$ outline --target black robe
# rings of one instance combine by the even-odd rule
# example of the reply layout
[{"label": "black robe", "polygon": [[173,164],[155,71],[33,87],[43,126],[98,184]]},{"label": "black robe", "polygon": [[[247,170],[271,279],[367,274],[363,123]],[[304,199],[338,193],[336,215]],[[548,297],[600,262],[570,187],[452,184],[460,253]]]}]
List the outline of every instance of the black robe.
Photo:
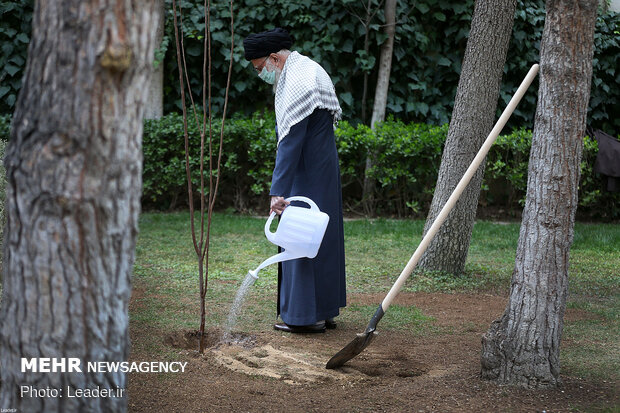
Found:
[{"label": "black robe", "polygon": [[[311,115],[293,126],[278,147],[270,194],[285,197],[300,195],[308,197],[316,203],[320,210],[328,214],[330,218],[328,226],[318,254],[314,259],[303,258],[283,262],[281,280],[279,284],[279,312],[283,321],[290,325],[306,325],[337,316],[340,308],[346,305],[344,241],[340,172],[333,128],[333,117],[327,109],[316,109]],[[309,207],[304,203],[294,203],[295,205]]]}]

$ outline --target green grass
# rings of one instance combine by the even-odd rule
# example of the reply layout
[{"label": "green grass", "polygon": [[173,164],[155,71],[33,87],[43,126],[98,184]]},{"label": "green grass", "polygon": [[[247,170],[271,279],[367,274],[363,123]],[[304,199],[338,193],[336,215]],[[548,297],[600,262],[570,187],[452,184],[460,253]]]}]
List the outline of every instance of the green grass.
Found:
[{"label": "green grass", "polygon": [[601,297],[587,296],[577,297],[568,302],[567,308],[581,310],[586,313],[587,318],[564,324],[563,337],[564,342],[561,353],[561,363],[564,374],[586,378],[594,378],[604,380],[618,379],[620,368],[620,300],[618,295]]},{"label": "green grass", "polygon": [[607,319],[598,320],[581,320],[565,324],[563,334],[564,343],[561,353],[561,363],[564,374],[583,378],[610,379],[617,378],[620,367],[620,331],[618,327],[617,318],[615,323]]},{"label": "green grass", "polygon": [[[423,221],[378,219],[374,220],[357,220],[345,222],[345,242],[348,291],[352,293],[387,292],[400,273],[421,240]],[[474,227],[465,274],[457,278],[440,274],[414,274],[404,286],[404,291],[446,291],[477,290],[496,287],[507,288],[513,268],[519,231],[519,223],[502,224],[489,222],[478,222]],[[620,225],[577,224],[575,230],[575,240],[571,249],[569,277],[571,294],[606,296],[615,294],[619,291],[620,245]],[[275,248],[263,235],[264,219],[216,213],[211,233],[209,280],[233,281],[242,279],[250,268],[254,268],[265,258],[273,254]],[[196,258],[191,241],[189,217],[186,213],[170,214],[143,214],[140,223],[141,231],[138,244],[136,274],[150,269],[162,272],[175,279],[196,278]],[[259,285],[270,286],[275,284],[275,270],[273,266],[261,271]]]},{"label": "green grass", "polygon": [[[619,380],[620,340],[619,316],[620,312],[620,226],[609,224],[577,224],[570,256],[568,309],[577,309],[591,315],[572,322],[565,322],[561,361],[564,374],[612,380]],[[197,262],[191,239],[189,213],[144,213],[141,218],[134,273],[134,287],[144,292],[129,314],[133,323],[163,330],[197,329],[199,319]],[[349,294],[387,293],[420,242],[424,221],[376,219],[345,221],[345,236],[347,290]],[[212,226],[207,301],[207,325],[217,328],[223,324],[237,290],[248,270],[254,268],[264,259],[276,253],[275,247],[267,241],[263,233],[265,219],[228,214],[215,214]],[[404,285],[403,291],[495,293],[508,294],[519,233],[519,223],[477,222],[474,228],[465,273],[460,278],[438,273],[414,273]],[[275,319],[276,266],[270,266],[260,272],[259,279],[251,289],[240,315],[236,329],[242,331],[268,330]],[[383,330],[407,330],[417,335],[453,334],[434,325],[435,320],[414,307],[393,305],[380,324]],[[341,326],[363,329],[378,305],[352,304],[342,311],[339,321]]]}]

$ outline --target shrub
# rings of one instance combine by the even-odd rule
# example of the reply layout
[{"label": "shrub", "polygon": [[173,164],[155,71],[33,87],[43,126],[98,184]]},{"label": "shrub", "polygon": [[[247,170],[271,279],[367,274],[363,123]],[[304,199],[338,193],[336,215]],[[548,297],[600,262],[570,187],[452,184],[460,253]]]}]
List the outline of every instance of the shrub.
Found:
[{"label": "shrub", "polygon": [[7,114],[1,114],[0,117],[0,140],[7,142],[8,141],[10,137],[10,133],[11,115]]},{"label": "shrub", "polygon": [[222,183],[220,185],[221,190],[218,196],[221,202],[227,207],[231,206],[238,211],[246,211],[259,207],[265,208],[270,187],[272,173],[275,163],[275,158],[277,143],[275,132],[275,114],[269,112],[265,114],[256,113],[249,119],[238,118],[226,121],[224,131],[224,146]]},{"label": "shrub", "polygon": [[[143,135],[143,204],[150,205],[159,209],[174,208],[178,203],[180,198],[184,199],[187,195],[187,190],[185,166],[184,133],[182,116],[173,113],[158,120],[146,120]],[[190,151],[190,166],[196,171],[198,161],[194,154],[199,153],[200,137],[199,132],[194,122],[188,122]]]},{"label": "shrub", "polygon": [[[267,196],[275,159],[276,142],[275,133],[275,117],[271,112],[263,116],[257,113],[249,119],[230,119],[225,122],[220,188],[217,195],[220,207],[230,206],[239,211],[247,211],[255,205],[257,196]],[[169,209],[187,205],[187,185],[183,120],[181,115],[169,114],[158,120],[145,120],[143,139],[144,164],[143,169],[143,203],[146,207],[160,209]],[[188,122],[189,159],[195,195],[199,197],[200,131],[192,115]],[[219,146],[221,121],[215,119],[212,124],[213,162],[214,170]],[[208,179],[208,147],[209,133],[207,129],[205,139],[205,179]]]},{"label": "shrub", "polygon": [[[524,207],[527,185],[528,164],[532,137],[532,132],[524,129],[518,129],[507,135],[499,136],[489,152],[487,159],[485,175],[480,203],[482,207],[491,206],[502,207],[515,214]],[[583,219],[589,219],[612,220],[620,218],[620,194],[607,192],[603,187],[603,180],[592,170],[599,150],[595,139],[589,136],[585,136],[581,165],[581,173],[579,187],[578,216]]]},{"label": "shrub", "polygon": [[[355,126],[342,120],[335,132],[341,171],[344,206],[350,212],[357,212],[361,200],[366,154],[370,150],[378,155],[369,174],[377,180],[375,199],[381,200],[376,211],[382,215],[424,217],[431,202],[441,158],[442,149],[448,130],[448,124],[439,127],[425,124],[408,124],[391,118],[379,124],[374,132],[364,124]],[[256,113],[249,118],[234,117],[225,122],[221,177],[217,200],[218,208],[232,208],[236,211],[247,212],[265,208],[276,154],[275,119],[273,112]],[[145,120],[143,140],[143,207],[162,210],[187,207],[187,188],[185,166],[183,119],[179,114],[169,114],[158,120]],[[502,209],[504,214],[518,216],[524,204],[527,187],[527,175],[532,132],[523,128],[506,135],[500,135],[488,154],[479,208]],[[607,192],[600,177],[592,170],[598,151],[597,141],[586,135],[582,157],[578,215],[580,219],[615,220],[620,219],[620,194]],[[192,120],[189,125],[190,163],[195,196],[199,195],[199,166],[200,134],[196,122]],[[0,115],[0,155],[4,155],[5,144],[10,138],[10,115]],[[3,165],[0,165],[0,218],[4,216],[4,190],[6,182]],[[212,123],[214,154],[218,153],[220,120]]]},{"label": "shrub", "polygon": [[423,124],[407,124],[391,118],[387,121],[379,124],[374,132],[368,127],[363,125],[353,128],[348,122],[341,122],[336,132],[336,136],[341,166],[344,200],[349,209],[355,210],[361,198],[366,157],[366,153],[376,153],[373,167],[369,171],[369,175],[377,181],[375,198],[380,200],[377,208],[378,214],[393,214],[400,216],[417,215],[427,208],[431,200],[440,160],[443,143],[446,137],[448,125],[439,127]]},{"label": "shrub", "polygon": [[[437,126],[404,122],[390,118],[378,125],[375,131],[364,125],[355,126],[342,120],[335,132],[340,161],[344,205],[349,212],[356,212],[360,207],[366,155],[369,151],[376,154],[375,165],[369,172],[377,181],[375,199],[381,200],[376,211],[382,215],[424,217],[431,202],[440,163],[443,145],[449,125]],[[218,196],[218,206],[244,212],[262,208],[266,205],[276,151],[275,122],[273,113],[256,113],[249,118],[235,118],[225,121],[221,179]],[[143,201],[144,207],[162,209],[186,206],[186,181],[182,117],[172,114],[155,121],[146,121],[144,132],[144,180]],[[500,136],[488,154],[480,202],[480,208],[499,208],[517,216],[524,204],[531,139],[531,131],[518,129],[509,134]],[[585,136],[579,192],[579,217],[607,220],[620,218],[619,195],[603,191],[601,179],[592,170],[598,149],[595,140]],[[200,137],[194,122],[190,127],[190,162],[193,172],[192,178],[195,185],[199,183],[198,162]],[[220,124],[217,120],[213,124],[214,153],[218,149]]]},{"label": "shrub", "polygon": [[500,135],[497,139],[487,155],[485,173],[480,200],[481,207],[493,206],[508,209],[512,214],[516,214],[515,208],[521,210],[524,205],[525,196],[527,188],[527,180],[529,157],[532,135],[531,131],[521,128],[508,135]]}]

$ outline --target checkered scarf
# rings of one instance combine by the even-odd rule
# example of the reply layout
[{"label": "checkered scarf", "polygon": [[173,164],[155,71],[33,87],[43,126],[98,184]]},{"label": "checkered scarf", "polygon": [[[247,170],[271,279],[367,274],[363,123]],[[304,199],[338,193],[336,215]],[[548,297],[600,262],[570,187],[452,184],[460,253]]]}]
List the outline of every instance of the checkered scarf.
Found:
[{"label": "checkered scarf", "polygon": [[329,110],[333,117],[334,127],[341,116],[342,111],[339,104],[332,81],[327,73],[320,65],[309,58],[296,52],[291,52],[286,61],[278,81],[275,94],[275,108],[279,142],[288,135],[290,128],[310,115],[317,108]]}]

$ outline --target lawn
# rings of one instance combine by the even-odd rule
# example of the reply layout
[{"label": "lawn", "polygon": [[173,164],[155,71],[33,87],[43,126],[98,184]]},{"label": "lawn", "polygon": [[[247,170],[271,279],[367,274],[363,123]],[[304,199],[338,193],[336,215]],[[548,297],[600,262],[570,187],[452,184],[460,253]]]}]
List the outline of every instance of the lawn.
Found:
[{"label": "lawn", "polygon": [[[566,345],[561,352],[563,373],[616,381],[620,378],[620,276],[620,226],[612,224],[577,224],[570,259],[568,308],[587,315],[565,323],[564,338]],[[141,218],[134,273],[134,287],[144,291],[130,313],[132,324],[165,330],[198,328],[198,285],[195,253],[192,246],[188,213],[144,213]],[[345,222],[346,269],[348,294],[352,297],[378,294],[375,302],[354,302],[344,309],[340,318],[345,323],[358,326],[361,331],[385,293],[389,290],[420,241],[424,221],[377,219],[373,220],[351,220]],[[263,234],[265,218],[216,213],[213,220],[207,301],[208,323],[211,327],[222,326],[236,292],[247,272],[276,251]],[[507,296],[519,232],[519,223],[477,222],[474,228],[465,274],[457,278],[440,274],[423,274],[416,272],[405,284],[402,292],[496,295]],[[248,332],[272,323],[275,317],[276,265],[261,271],[242,312],[236,329]],[[412,329],[416,335],[450,333],[414,306],[398,305],[391,308],[381,324],[383,330]]]}]

